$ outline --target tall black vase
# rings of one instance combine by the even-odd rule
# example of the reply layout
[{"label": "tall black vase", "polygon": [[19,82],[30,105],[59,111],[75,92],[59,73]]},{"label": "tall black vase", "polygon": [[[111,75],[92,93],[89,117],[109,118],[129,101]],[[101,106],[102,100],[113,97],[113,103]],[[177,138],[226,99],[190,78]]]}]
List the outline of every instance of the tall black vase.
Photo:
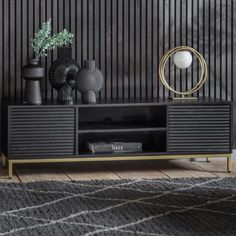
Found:
[{"label": "tall black vase", "polygon": [[65,102],[74,100],[73,99],[72,92],[75,87],[75,83],[76,75],[80,67],[76,61],[72,59],[72,49],[69,47],[60,47],[62,48],[58,48],[58,59],[55,60],[52,64],[49,70],[49,80],[53,88],[57,90],[57,100],[60,101]]},{"label": "tall black vase", "polygon": [[22,73],[22,77],[26,80],[24,96],[24,103],[29,104],[41,104],[42,102],[41,94],[40,81],[44,76],[44,69],[39,63],[39,59],[28,59],[28,64],[24,66],[23,67]]}]

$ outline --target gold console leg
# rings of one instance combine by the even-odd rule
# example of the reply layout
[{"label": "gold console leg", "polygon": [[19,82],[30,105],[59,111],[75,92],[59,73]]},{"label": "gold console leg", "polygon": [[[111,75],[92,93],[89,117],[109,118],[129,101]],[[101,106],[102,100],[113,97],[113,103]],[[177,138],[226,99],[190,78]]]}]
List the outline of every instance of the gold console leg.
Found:
[{"label": "gold console leg", "polygon": [[2,152],[2,167],[6,167],[6,157]]},{"label": "gold console leg", "polygon": [[13,164],[11,160],[9,160],[8,163],[8,173],[9,179],[11,179],[13,174]]},{"label": "gold console leg", "polygon": [[227,172],[230,172],[228,173],[232,172],[232,155],[231,154],[227,156]]}]

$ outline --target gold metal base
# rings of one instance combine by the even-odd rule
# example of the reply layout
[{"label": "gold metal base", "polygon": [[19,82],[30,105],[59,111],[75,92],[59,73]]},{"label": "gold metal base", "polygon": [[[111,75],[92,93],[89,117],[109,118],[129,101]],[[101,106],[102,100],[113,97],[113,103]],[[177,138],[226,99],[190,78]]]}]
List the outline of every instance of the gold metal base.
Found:
[{"label": "gold metal base", "polygon": [[2,152],[2,167],[6,167],[6,157]]},{"label": "gold metal base", "polygon": [[232,172],[232,155],[228,155],[227,158],[227,169],[229,173]]},{"label": "gold metal base", "polygon": [[149,156],[132,156],[102,157],[94,157],[80,158],[82,157],[74,158],[60,158],[38,159],[18,159],[16,160],[8,159],[8,172],[9,178],[12,178],[13,170],[13,164],[22,163],[59,163],[80,162],[85,162],[106,161],[117,161],[138,160],[154,160],[175,159],[181,159],[202,158],[219,158],[226,157],[227,159],[227,171],[230,172],[232,171],[232,155],[233,154],[230,153],[226,154],[209,154],[203,155],[205,154],[184,155],[171,155]]},{"label": "gold metal base", "polygon": [[176,95],[172,97],[171,98],[171,99],[176,100],[197,100],[198,98],[193,96],[192,94],[188,95],[189,94],[185,95]]}]

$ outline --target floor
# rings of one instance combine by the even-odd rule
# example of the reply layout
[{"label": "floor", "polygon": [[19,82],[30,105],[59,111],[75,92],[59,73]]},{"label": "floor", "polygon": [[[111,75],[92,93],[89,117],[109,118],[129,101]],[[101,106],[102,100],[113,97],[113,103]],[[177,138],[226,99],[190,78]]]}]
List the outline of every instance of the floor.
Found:
[{"label": "floor", "polygon": [[236,160],[233,161],[233,169],[232,173],[226,173],[226,159],[221,159],[210,159],[210,162],[206,162],[205,159],[198,159],[192,163],[190,160],[172,160],[160,161],[124,162],[91,163],[57,164],[19,164],[14,166],[14,175],[12,179],[8,179],[7,173],[7,169],[0,167],[0,182],[20,182],[41,181],[52,180],[61,181],[59,180],[68,181],[79,180],[102,179],[115,179],[148,178],[169,178],[192,177],[203,177],[226,176],[236,176]]}]

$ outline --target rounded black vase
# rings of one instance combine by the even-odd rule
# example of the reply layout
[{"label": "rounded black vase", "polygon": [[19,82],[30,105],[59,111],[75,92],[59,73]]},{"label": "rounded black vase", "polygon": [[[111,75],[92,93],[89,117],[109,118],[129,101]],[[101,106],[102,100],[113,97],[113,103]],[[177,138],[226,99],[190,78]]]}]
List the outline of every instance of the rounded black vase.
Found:
[{"label": "rounded black vase", "polygon": [[39,59],[28,59],[28,64],[24,66],[23,67],[22,73],[22,77],[26,80],[24,96],[24,103],[29,104],[41,104],[42,102],[41,94],[40,81],[44,76],[44,69],[39,63]]},{"label": "rounded black vase", "polygon": [[49,70],[49,80],[53,88],[57,90],[57,100],[60,101],[65,101],[65,102],[73,100],[72,92],[75,87],[75,83],[76,75],[80,67],[76,61],[71,58],[72,54],[72,49],[69,47],[63,47],[58,49],[58,59],[53,62]]},{"label": "rounded black vase", "polygon": [[81,92],[82,98],[82,102],[85,103],[96,103],[96,94],[102,89],[104,81],[103,76],[100,70],[96,68],[94,60],[88,60],[84,61],[84,66],[83,68],[79,70],[78,75],[77,73],[76,88]]}]

